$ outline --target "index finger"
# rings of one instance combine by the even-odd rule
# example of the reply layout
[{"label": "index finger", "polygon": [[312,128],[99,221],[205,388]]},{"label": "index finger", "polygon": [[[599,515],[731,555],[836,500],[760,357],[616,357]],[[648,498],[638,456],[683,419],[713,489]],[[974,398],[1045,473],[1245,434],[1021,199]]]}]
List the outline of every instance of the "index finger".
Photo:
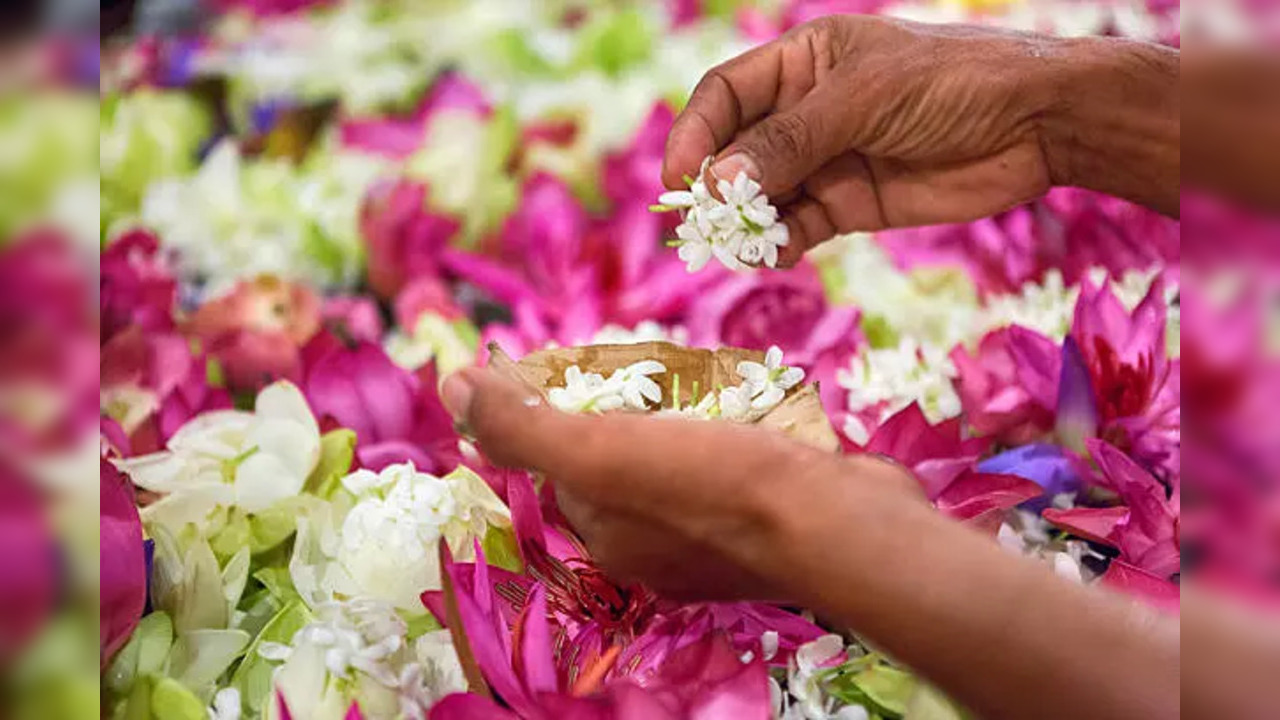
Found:
[{"label": "index finger", "polygon": [[662,175],[664,185],[670,189],[685,189],[683,177],[696,175],[702,160],[726,146],[738,131],[750,125],[774,108],[780,91],[783,56],[781,40],[774,40],[717,66],[706,73],[695,88],[686,106],[675,120],[666,145]]}]

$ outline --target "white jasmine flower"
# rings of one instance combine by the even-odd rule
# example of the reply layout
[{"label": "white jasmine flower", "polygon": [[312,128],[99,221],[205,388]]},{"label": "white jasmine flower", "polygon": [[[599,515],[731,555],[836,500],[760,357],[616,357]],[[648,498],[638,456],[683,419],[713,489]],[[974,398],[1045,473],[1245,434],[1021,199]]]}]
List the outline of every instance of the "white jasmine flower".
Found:
[{"label": "white jasmine flower", "polygon": [[743,377],[752,394],[751,407],[757,410],[769,409],[781,402],[787,391],[801,382],[804,377],[804,372],[801,368],[787,367],[782,364],[783,354],[779,347],[773,346],[767,350],[764,364],[748,361],[739,362],[737,369],[738,374]]},{"label": "white jasmine flower", "polygon": [[661,404],[661,388],[649,376],[666,372],[666,367],[660,362],[649,360],[635,363],[627,367],[618,369],[607,379],[597,373],[583,373],[578,366],[570,366],[565,372],[566,384],[564,388],[552,388],[548,393],[548,398],[553,407],[565,412],[575,413],[590,412],[606,412],[620,409],[645,410],[649,407],[648,403]]},{"label": "white jasmine flower", "polygon": [[217,691],[208,712],[210,720],[241,720],[241,698],[238,690],[232,686]]},{"label": "white jasmine flower", "polygon": [[750,388],[746,384],[722,389],[719,394],[719,402],[720,416],[725,419],[732,420],[740,420],[744,418],[750,413],[752,401]]},{"label": "white jasmine flower", "polygon": [[986,331],[1017,324],[1059,341],[1064,338],[1070,327],[1079,290],[1076,286],[1066,287],[1060,271],[1054,269],[1047,272],[1042,283],[1029,282],[1024,284],[1019,293],[998,295],[988,298],[982,312],[982,324]]},{"label": "white jasmine flower", "polygon": [[837,700],[828,696],[822,687],[820,672],[822,666],[837,657],[844,649],[843,639],[839,635],[829,634],[800,646],[789,663],[787,674],[788,690],[791,700],[782,716],[788,720],[828,720]]},{"label": "white jasmine flower", "polygon": [[1069,554],[1064,552],[1053,553],[1053,567],[1054,571],[1058,576],[1078,584],[1083,584],[1084,578],[1079,562]]},{"label": "white jasmine flower", "polygon": [[759,266],[776,267],[779,248],[788,245],[789,235],[786,225],[780,222],[777,210],[761,192],[761,186],[741,171],[734,179],[717,179],[717,190],[723,199],[718,201],[706,187],[705,176],[711,161],[710,156],[704,160],[697,178],[690,179],[690,190],[662,193],[656,210],[679,210],[682,215],[682,223],[677,229],[678,258],[687,263],[689,272],[697,272],[714,256],[730,269],[738,270]]},{"label": "white jasmine flower", "polygon": [[[284,661],[275,673],[274,684],[281,691],[295,716],[339,720],[353,702],[357,702],[368,717],[421,717],[422,709],[417,700],[426,693],[422,686],[423,674],[414,651],[407,643],[408,627],[390,604],[366,598],[358,598],[349,601],[322,603],[315,608],[316,620],[295,633],[289,644],[261,643],[258,653],[266,659]],[[276,717],[272,709],[268,709],[268,717]]]},{"label": "white jasmine flower", "polygon": [[289,569],[296,588],[313,605],[337,597],[368,597],[392,604],[401,610],[420,614],[425,611],[419,599],[422,592],[441,588],[437,546],[443,539],[460,562],[474,559],[474,541],[483,538],[490,527],[510,527],[510,513],[481,477],[462,466],[442,478],[417,470],[412,463],[390,465],[376,473],[363,468],[342,479],[343,487],[356,498],[353,506],[342,518],[335,517],[336,508],[331,505],[298,520],[298,536]]},{"label": "white jasmine flower", "polygon": [[436,313],[424,312],[416,319],[411,332],[407,334],[399,330],[392,331],[383,345],[388,355],[400,367],[415,371],[434,359],[438,370],[442,376],[474,364],[478,342],[478,338],[473,327],[465,319],[451,321]]},{"label": "white jasmine flower", "polygon": [[945,350],[929,344],[920,344],[910,338],[905,338],[896,347],[866,350],[854,358],[850,370],[839,372],[837,379],[841,386],[849,389],[848,409],[853,413],[880,406],[879,420],[882,421],[913,402],[917,402],[930,422],[937,422],[959,415],[960,402],[952,384],[956,371]]},{"label": "white jasmine flower", "polygon": [[203,523],[209,511],[218,505],[239,507],[250,513],[264,510],[278,501],[298,494],[318,461],[320,450],[319,427],[300,391],[288,381],[279,381],[263,389],[257,396],[254,412],[223,410],[203,413],[182,426],[169,440],[165,450],[147,455],[115,461],[139,486],[168,496],[143,510],[145,516],[180,527],[188,522]]}]

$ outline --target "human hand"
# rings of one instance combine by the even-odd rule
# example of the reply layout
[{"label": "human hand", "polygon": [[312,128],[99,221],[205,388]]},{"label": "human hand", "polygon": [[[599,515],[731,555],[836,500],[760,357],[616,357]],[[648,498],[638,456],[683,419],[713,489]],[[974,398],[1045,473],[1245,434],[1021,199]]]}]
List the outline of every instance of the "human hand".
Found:
[{"label": "human hand", "polygon": [[847,458],[813,449],[770,430],[745,425],[628,414],[570,415],[550,408],[523,387],[484,369],[467,369],[446,379],[442,396],[453,415],[469,429],[488,458],[496,464],[539,470],[554,483],[558,504],[599,563],[617,580],[642,582],[667,597],[679,599],[794,599],[787,552],[805,521],[808,506],[856,497],[864,509],[924,504],[915,480],[904,469],[869,457]]},{"label": "human hand", "polygon": [[[1085,102],[1080,96],[1063,103],[1061,96],[1102,80],[1090,74],[1096,64],[1108,73],[1106,84],[1121,88],[1134,72],[1112,72],[1106,60],[1121,49],[1044,36],[957,25],[927,25],[876,17],[830,16],[803,25],[708,72],[673,125],[666,149],[663,178],[668,188],[682,187],[681,176],[696,173],[704,156],[716,155],[711,174],[730,180],[741,170],[761,184],[788,224],[791,240],[780,256],[779,265],[793,265],[806,250],[840,232],[974,220],[1038,197],[1055,184],[1077,184],[1062,154],[1080,129],[1063,125],[1064,106]],[[1119,135],[1114,90],[1098,90],[1089,107],[1112,103],[1111,123],[1102,134]]]}]

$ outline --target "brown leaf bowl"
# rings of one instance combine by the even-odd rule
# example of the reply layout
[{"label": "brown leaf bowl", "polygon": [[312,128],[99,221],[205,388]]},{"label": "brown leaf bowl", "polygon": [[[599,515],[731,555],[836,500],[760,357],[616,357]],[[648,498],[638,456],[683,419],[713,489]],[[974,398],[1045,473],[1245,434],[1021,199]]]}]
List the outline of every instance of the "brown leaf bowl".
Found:
[{"label": "brown leaf bowl", "polygon": [[[515,362],[495,343],[489,343],[489,367],[500,374],[523,384],[546,400],[549,389],[563,386],[566,368],[576,365],[584,372],[592,372],[607,376],[618,369],[643,360],[658,360],[668,369],[665,374],[651,376],[662,387],[664,406],[671,406],[677,375],[681,407],[693,403],[693,389],[696,382],[700,393],[740,384],[741,379],[736,370],[740,361],[763,362],[764,352],[729,347],[712,350],[685,347],[665,342],[645,342],[636,344],[583,346],[538,350]],[[801,384],[789,390],[783,401],[768,411],[747,416],[745,422],[773,429],[808,445],[827,451],[838,451],[840,443],[821,404],[817,384]]]}]

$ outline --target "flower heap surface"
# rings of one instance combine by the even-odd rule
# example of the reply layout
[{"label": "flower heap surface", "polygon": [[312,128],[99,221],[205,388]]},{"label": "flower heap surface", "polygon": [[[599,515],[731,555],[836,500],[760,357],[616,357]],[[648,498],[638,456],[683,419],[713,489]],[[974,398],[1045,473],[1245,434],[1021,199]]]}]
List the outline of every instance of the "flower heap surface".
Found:
[{"label": "flower heap surface", "polygon": [[778,211],[761,192],[761,186],[741,171],[732,180],[715,178],[715,188],[720,197],[713,196],[706,179],[712,158],[704,159],[697,178],[686,178],[690,190],[663,192],[653,210],[662,212],[680,210],[682,223],[676,228],[678,257],[686,263],[688,272],[698,272],[714,257],[731,270],[741,270],[762,266],[773,268],[777,263],[779,249],[789,243],[789,230],[779,219]]}]

